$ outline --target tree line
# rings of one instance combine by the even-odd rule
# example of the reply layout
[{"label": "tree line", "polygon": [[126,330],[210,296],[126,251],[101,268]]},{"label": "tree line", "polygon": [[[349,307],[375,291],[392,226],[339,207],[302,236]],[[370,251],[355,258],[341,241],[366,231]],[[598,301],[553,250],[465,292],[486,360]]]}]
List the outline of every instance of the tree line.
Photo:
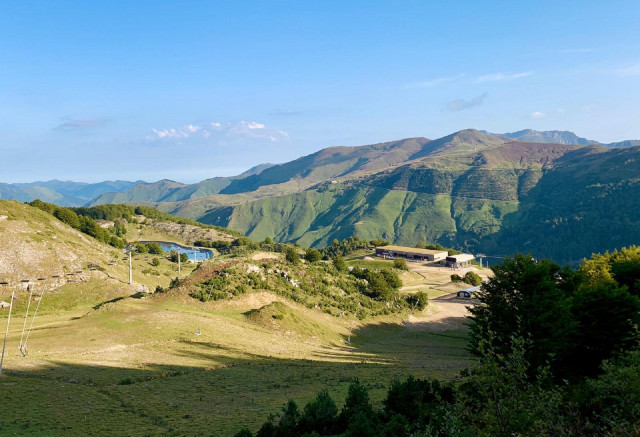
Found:
[{"label": "tree line", "polygon": [[392,382],[380,409],[373,408],[364,385],[355,379],[350,387],[344,406],[340,410],[325,389],[302,409],[291,399],[278,415],[272,415],[255,434],[244,428],[236,436],[284,437],[307,435],[386,436],[600,435],[638,435],[640,431],[640,338],[637,327],[640,321],[640,247],[634,246],[610,253],[594,255],[574,270],[547,260],[537,261],[529,255],[517,255],[492,268],[495,275],[485,283],[477,297],[481,304],[471,308],[469,347],[475,357],[474,365],[450,381],[409,379]]}]

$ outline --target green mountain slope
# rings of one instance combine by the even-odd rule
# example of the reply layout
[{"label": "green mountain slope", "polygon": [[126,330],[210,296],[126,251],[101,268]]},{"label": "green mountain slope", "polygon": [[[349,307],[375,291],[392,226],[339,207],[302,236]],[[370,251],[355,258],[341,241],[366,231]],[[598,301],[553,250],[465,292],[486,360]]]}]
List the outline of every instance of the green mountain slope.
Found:
[{"label": "green mountain slope", "polygon": [[500,231],[480,241],[479,246],[493,252],[510,253],[517,251],[530,251],[541,257],[549,257],[568,262],[577,262],[593,253],[639,243],[640,236],[640,147],[634,147],[610,150],[591,147],[572,151],[556,161],[553,171],[547,172],[522,200],[518,211],[505,217],[504,226]]},{"label": "green mountain slope", "polygon": [[524,141],[491,135],[470,128],[432,141],[420,138],[352,148],[340,147],[326,149],[291,162],[268,168],[257,174],[225,182],[207,191],[206,183],[178,186],[149,195],[151,187],[145,187],[144,193],[123,200],[137,203],[144,201],[165,211],[233,229],[260,240],[269,237],[282,241],[294,241],[306,246],[325,246],[333,240],[357,235],[365,239],[385,238],[396,243],[409,245],[427,241],[498,256],[523,251],[574,263],[594,252],[635,243],[640,239],[635,227],[640,203],[636,194],[636,174],[640,174],[640,147],[618,148]]},{"label": "green mountain slope", "polygon": [[230,195],[254,192],[252,198],[298,192],[315,184],[329,179],[341,177],[360,171],[374,171],[407,161],[430,141],[421,137],[398,141],[358,147],[331,147],[287,163],[278,165],[264,164],[255,167],[237,176],[212,178],[195,184],[187,185],[165,180],[150,184],[141,184],[121,193],[110,193],[100,196],[90,204],[95,205],[128,202],[132,203],[149,202],[178,202],[207,197],[219,194]]},{"label": "green mountain slope", "polygon": [[467,146],[463,143],[448,149],[440,148],[423,158],[379,172],[337,184],[325,183],[300,193],[271,197],[236,205],[214,207],[199,220],[229,227],[257,239],[268,237],[315,246],[326,246],[335,238],[341,239],[354,235],[369,239],[382,237],[399,244],[413,245],[424,240],[497,255],[524,251],[573,263],[592,253],[636,243],[640,240],[640,184],[640,147],[617,149],[529,143],[515,141]]}]

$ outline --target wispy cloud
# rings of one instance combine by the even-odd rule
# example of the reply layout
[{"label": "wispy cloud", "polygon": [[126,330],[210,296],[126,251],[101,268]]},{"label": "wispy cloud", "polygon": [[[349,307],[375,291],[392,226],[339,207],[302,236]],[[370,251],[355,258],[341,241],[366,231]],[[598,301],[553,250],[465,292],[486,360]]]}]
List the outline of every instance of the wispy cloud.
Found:
[{"label": "wispy cloud", "polygon": [[513,80],[533,75],[533,72],[508,73],[497,72],[499,73],[494,73],[477,77],[475,80],[476,83],[492,82],[499,81],[506,81]]},{"label": "wispy cloud", "polygon": [[572,48],[570,49],[563,49],[558,51],[561,53],[569,54],[586,53],[591,52],[594,50],[590,48]]},{"label": "wispy cloud", "polygon": [[615,70],[615,73],[619,76],[627,77],[640,75],[640,62]]},{"label": "wispy cloud", "polygon": [[254,121],[240,121],[223,123],[217,122],[210,122],[184,125],[178,128],[152,129],[152,134],[146,137],[148,142],[167,141],[171,141],[180,143],[188,141],[193,142],[203,142],[212,141],[223,142],[230,140],[259,140],[271,142],[277,142],[288,138],[288,133],[284,131],[267,127],[265,124]]},{"label": "wispy cloud", "polygon": [[67,132],[82,131],[96,128],[104,126],[108,121],[105,119],[79,119],[63,118],[64,122],[55,127],[54,130],[62,131]]},{"label": "wispy cloud", "polygon": [[268,113],[268,115],[273,116],[296,116],[304,114],[310,111],[300,110],[290,110],[282,109],[278,108]]},{"label": "wispy cloud", "polygon": [[534,111],[536,112],[531,113],[531,118],[538,119],[540,119],[546,117],[546,114],[542,112],[538,111]]},{"label": "wispy cloud", "polygon": [[462,73],[455,76],[446,77],[442,77],[422,82],[419,82],[408,84],[408,86],[413,88],[418,87],[434,87],[444,83],[454,81],[464,77]]},{"label": "wispy cloud", "polygon": [[473,108],[482,105],[488,94],[485,93],[480,96],[467,100],[461,98],[452,101],[447,104],[447,107],[450,111],[455,112]]}]

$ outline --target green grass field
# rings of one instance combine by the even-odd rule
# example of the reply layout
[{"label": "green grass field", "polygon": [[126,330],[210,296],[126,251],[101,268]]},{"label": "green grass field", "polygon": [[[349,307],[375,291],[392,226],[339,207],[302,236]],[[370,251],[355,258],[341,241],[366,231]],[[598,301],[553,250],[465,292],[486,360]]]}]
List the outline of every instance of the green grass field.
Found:
[{"label": "green grass field", "polygon": [[[121,434],[134,435],[168,434],[179,435],[232,435],[243,426],[255,429],[291,397],[303,405],[325,386],[338,403],[343,402],[350,381],[356,376],[371,389],[372,400],[379,403],[392,379],[406,376],[451,378],[468,363],[465,328],[443,333],[418,332],[406,329],[398,316],[362,323],[333,317],[292,303],[265,292],[248,294],[233,300],[203,304],[185,296],[159,295],[144,299],[128,298],[127,288],[111,281],[93,280],[80,287],[74,283],[46,296],[29,341],[29,357],[21,357],[18,349],[24,312],[24,299],[15,307],[0,388],[2,407],[0,411],[0,432],[4,435],[50,434],[87,435]],[[269,306],[277,300],[282,319],[269,317]],[[351,346],[345,343],[351,331]]]},{"label": "green grass field", "polygon": [[[133,285],[128,285],[128,260],[119,249],[103,245],[75,232],[43,212],[15,202],[0,202],[1,212],[10,217],[2,223],[0,262],[13,267],[0,280],[19,285],[22,278],[29,278],[34,291],[29,314],[33,314],[38,297],[42,299],[28,342],[28,356],[22,356],[19,349],[30,294],[22,288],[16,293],[0,386],[0,435],[234,435],[241,427],[257,428],[291,398],[302,406],[326,387],[339,405],[344,401],[349,383],[357,376],[370,390],[371,398],[379,406],[391,381],[411,374],[420,377],[452,378],[469,363],[463,318],[443,329],[418,328],[407,323],[406,313],[357,320],[353,312],[341,312],[336,304],[345,305],[358,296],[347,295],[340,289],[348,278],[336,277],[323,265],[284,266],[279,254],[257,253],[238,258],[217,257],[192,274],[195,265],[185,262],[179,275],[177,265],[160,256],[139,253],[133,257]],[[249,269],[254,269],[266,288],[249,288],[247,293],[205,304],[189,296],[198,282],[217,269],[227,269],[231,289],[246,285]],[[181,226],[165,228],[129,225],[128,238],[158,239],[183,243],[200,231]],[[409,294],[414,288],[427,287],[431,297],[449,279],[442,273],[411,272],[400,273]],[[178,277],[188,285],[158,294],[138,293],[142,284],[150,292]],[[391,266],[389,261],[362,259],[365,253],[348,264],[379,268]],[[301,284],[298,289],[272,270],[285,269]],[[10,286],[0,286],[0,301],[10,301]],[[9,309],[0,309],[0,327],[3,333]],[[439,315],[430,307],[427,313],[414,315],[422,318]],[[157,267],[151,264],[156,256],[161,261]],[[51,287],[42,295],[45,284]],[[94,271],[89,264],[100,266]]]}]

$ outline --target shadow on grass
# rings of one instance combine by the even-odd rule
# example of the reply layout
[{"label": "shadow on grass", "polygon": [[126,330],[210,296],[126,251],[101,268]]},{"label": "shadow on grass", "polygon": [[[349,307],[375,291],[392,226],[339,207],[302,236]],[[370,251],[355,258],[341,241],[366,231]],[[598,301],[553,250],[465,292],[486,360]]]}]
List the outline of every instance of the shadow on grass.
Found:
[{"label": "shadow on grass", "polygon": [[379,405],[392,379],[402,379],[411,374],[417,377],[451,378],[468,365],[469,357],[465,349],[467,339],[454,333],[443,335],[411,331],[399,324],[381,323],[352,331],[351,345],[318,347],[307,359],[294,359],[266,355],[213,342],[179,340],[170,352],[181,359],[191,358],[195,365],[141,364],[136,367],[114,367],[107,365],[43,361],[29,370],[16,371],[6,368],[0,380],[2,403],[0,410],[0,434],[131,435],[232,435],[244,426],[256,431],[270,414],[277,413],[288,399],[294,399],[301,408],[321,390],[326,388],[339,406],[344,402],[350,382],[357,377],[369,389],[372,400]]},{"label": "shadow on grass", "polygon": [[121,296],[113,299],[102,302],[91,308],[94,310],[98,310],[103,306],[111,303],[115,303],[126,298],[125,296]]}]

